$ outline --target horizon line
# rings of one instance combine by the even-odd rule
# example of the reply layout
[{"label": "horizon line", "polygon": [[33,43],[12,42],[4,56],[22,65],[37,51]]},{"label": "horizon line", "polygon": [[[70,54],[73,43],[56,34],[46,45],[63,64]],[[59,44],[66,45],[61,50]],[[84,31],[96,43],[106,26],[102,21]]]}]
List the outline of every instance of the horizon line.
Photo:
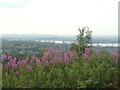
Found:
[{"label": "horizon line", "polygon": [[[50,35],[55,36],[77,36],[79,34],[46,34],[34,33],[33,34],[31,33],[25,34],[27,33],[21,34],[11,34],[7,33],[9,34],[0,34],[1,35],[48,35],[52,36]],[[117,36],[118,37],[120,35],[91,35],[94,36]]]}]

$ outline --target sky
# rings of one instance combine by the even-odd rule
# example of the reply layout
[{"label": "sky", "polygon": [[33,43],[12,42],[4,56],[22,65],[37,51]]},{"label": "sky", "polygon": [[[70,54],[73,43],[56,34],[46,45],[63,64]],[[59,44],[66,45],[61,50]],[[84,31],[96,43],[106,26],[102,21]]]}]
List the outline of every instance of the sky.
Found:
[{"label": "sky", "polygon": [[87,27],[88,27],[93,31],[93,35],[117,35],[118,33],[118,1],[120,0],[0,0],[0,34],[46,34],[65,35],[74,35],[78,34],[78,28]]}]

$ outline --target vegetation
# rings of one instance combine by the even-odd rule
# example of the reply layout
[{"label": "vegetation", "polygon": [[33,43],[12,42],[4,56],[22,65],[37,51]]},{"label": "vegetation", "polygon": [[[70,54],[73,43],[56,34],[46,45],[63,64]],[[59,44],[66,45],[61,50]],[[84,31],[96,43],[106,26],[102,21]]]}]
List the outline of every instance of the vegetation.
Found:
[{"label": "vegetation", "polygon": [[9,55],[4,52],[3,52],[1,56],[2,64],[2,84],[3,88],[117,88],[119,87],[118,82],[119,77],[117,76],[119,75],[118,70],[118,61],[120,54],[112,50],[108,51],[107,51],[103,49],[96,49],[90,48],[89,44],[92,44],[91,39],[92,41],[92,32],[90,32],[88,27],[86,32],[85,33],[86,28],[81,29],[83,30],[79,29],[80,34],[77,37],[78,44],[72,44],[71,49],[72,50],[66,49],[68,50],[60,49],[59,50],[52,48],[46,48],[42,49],[40,53],[36,54],[41,57],[38,57],[35,55],[23,57],[22,59],[18,59],[17,57]]},{"label": "vegetation", "polygon": [[10,55],[14,57],[17,57],[19,59],[27,58],[25,57],[28,56],[37,55],[40,59],[42,57],[41,54],[38,53],[42,53],[44,48],[53,47],[56,49],[61,50],[68,50],[70,46],[69,44],[61,44],[51,43],[45,42],[47,43],[43,42],[41,42],[31,41],[33,40],[29,41],[21,41],[23,40],[15,41],[3,40],[2,42],[3,46],[2,44],[2,51],[4,52],[8,52],[6,54]]},{"label": "vegetation", "polygon": [[[18,59],[14,57],[14,58],[10,56],[6,56],[6,54],[2,54],[3,67],[2,76],[3,74],[2,83],[3,88],[102,88],[108,88],[106,87],[113,88],[117,88],[118,86],[118,70],[117,72],[118,66],[117,68],[118,60],[118,56],[116,52],[111,51],[109,52],[97,50],[93,52],[89,57],[89,55],[90,54],[89,49],[86,49],[85,53],[87,53],[88,54],[88,56],[84,55],[81,57],[77,57],[75,52],[68,51],[66,52],[61,51],[50,48],[51,49],[46,49],[41,60],[37,57],[33,56],[31,58],[27,58],[23,60],[18,60]],[[112,80],[111,78],[112,76]]]},{"label": "vegetation", "polygon": [[79,55],[82,55],[82,52],[84,52],[86,47],[87,48],[88,48],[92,46],[92,30],[91,32],[87,26],[87,28],[85,27],[81,29],[79,28],[78,32],[79,30],[79,35],[77,35],[77,38],[78,44],[72,43],[71,48],[71,50],[75,50],[78,54],[79,52]]}]

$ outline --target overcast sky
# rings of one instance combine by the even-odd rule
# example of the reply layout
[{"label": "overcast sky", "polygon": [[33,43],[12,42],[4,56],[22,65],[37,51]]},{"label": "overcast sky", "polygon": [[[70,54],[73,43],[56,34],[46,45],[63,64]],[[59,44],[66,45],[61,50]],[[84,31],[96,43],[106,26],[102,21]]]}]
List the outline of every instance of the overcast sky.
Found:
[{"label": "overcast sky", "polygon": [[118,1],[120,0],[0,0],[0,34],[53,34],[60,35],[58,34],[70,35],[74,35],[78,33],[78,29],[79,27],[88,26],[93,31],[93,35],[117,35],[118,33]]}]

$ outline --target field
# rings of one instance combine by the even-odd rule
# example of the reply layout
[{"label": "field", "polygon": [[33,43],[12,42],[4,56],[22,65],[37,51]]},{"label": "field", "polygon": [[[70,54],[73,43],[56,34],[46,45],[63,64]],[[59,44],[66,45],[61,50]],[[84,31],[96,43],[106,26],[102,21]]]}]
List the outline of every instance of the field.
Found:
[{"label": "field", "polygon": [[83,51],[81,56],[78,55],[80,54],[73,51],[67,50],[57,50],[53,48],[45,48],[41,55],[42,55],[40,59],[36,56],[27,57],[21,60],[6,54],[7,53],[2,53],[1,60],[2,58],[2,67],[3,65],[2,72],[2,87],[5,88],[117,88],[118,86],[118,57],[119,57],[118,53],[112,50],[108,51],[107,51],[103,49],[94,49],[86,48],[84,52]]}]

